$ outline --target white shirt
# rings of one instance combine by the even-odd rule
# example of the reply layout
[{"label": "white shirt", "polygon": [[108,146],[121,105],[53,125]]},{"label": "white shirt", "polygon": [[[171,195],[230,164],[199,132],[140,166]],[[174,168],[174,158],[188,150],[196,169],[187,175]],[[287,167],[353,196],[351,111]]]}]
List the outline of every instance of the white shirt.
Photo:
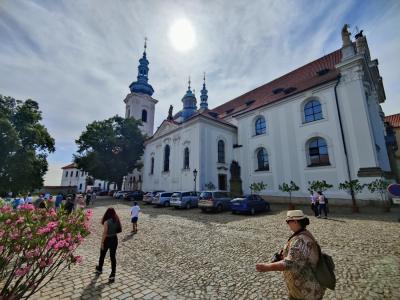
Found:
[{"label": "white shirt", "polygon": [[313,204],[315,204],[318,198],[318,196],[314,194],[310,196],[311,202]]},{"label": "white shirt", "polygon": [[140,208],[137,204],[135,207],[134,205],[131,209],[131,215],[133,219],[133,217],[137,217],[139,216]]},{"label": "white shirt", "polygon": [[30,196],[26,197],[26,198],[25,202],[31,204],[33,203],[33,198]]},{"label": "white shirt", "polygon": [[325,196],[323,195],[319,195],[318,199],[320,204],[325,204]]}]

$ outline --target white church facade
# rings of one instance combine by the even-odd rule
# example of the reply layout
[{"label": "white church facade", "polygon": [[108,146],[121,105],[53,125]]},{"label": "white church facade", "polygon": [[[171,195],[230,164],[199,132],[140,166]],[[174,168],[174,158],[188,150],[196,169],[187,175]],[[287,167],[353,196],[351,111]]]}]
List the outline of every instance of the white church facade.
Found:
[{"label": "white church facade", "polygon": [[[364,184],[391,173],[385,142],[384,115],[380,105],[385,101],[385,93],[376,58],[371,60],[366,37],[361,33],[356,35],[356,40],[352,41],[346,25],[342,31],[343,44],[341,48],[285,75],[212,109],[208,109],[208,92],[204,81],[201,92],[199,109],[190,85],[182,100],[184,108],[174,115],[170,113],[153,135],[155,107],[158,101],[151,97],[154,91],[148,81],[148,62],[145,52],[140,60],[138,80],[130,85],[131,92],[126,99],[126,116],[144,120],[143,132],[149,136],[145,143],[142,170],[128,175],[124,185],[135,182],[145,191],[158,190],[172,191],[193,190],[205,190],[211,183],[216,189],[230,191],[233,181],[240,182],[242,193],[250,193],[250,185],[254,182],[265,182],[268,188],[260,193],[271,198],[287,196],[277,188],[284,182],[294,181],[301,189],[293,194],[294,197],[308,197],[308,181],[325,180],[335,187],[325,192],[329,198],[348,199],[349,195],[337,188],[340,182],[357,179]],[[357,197],[361,199],[372,199],[372,195],[365,190]]]}]

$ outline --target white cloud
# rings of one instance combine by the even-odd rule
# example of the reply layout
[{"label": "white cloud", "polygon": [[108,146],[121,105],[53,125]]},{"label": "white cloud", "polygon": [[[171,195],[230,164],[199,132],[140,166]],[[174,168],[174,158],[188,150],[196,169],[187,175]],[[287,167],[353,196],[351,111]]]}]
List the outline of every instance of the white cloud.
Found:
[{"label": "white cloud", "polygon": [[[362,8],[352,1],[182,1],[5,1],[0,6],[0,93],[22,99],[31,98],[38,100],[44,116],[44,122],[59,145],[74,150],[74,141],[89,122],[125,113],[123,100],[129,91],[128,85],[136,79],[138,60],[142,53],[144,36],[148,36],[148,57],[150,61],[150,82],[155,90],[154,96],[159,102],[156,109],[156,127],[162,122],[170,104],[174,106],[175,113],[182,108],[181,99],[186,90],[187,75],[191,75],[193,85],[198,96],[201,88],[203,71],[207,72],[207,87],[209,91],[209,106],[215,107],[250,90],[336,49],[341,46],[340,31],[343,23],[360,24],[366,31],[373,57],[379,58],[388,100],[384,107],[386,113],[399,112],[398,100],[400,88],[396,81],[399,64],[397,56],[400,46],[400,38],[395,31],[399,22],[399,5],[394,1],[382,5],[365,2]],[[168,30],[173,21],[184,17],[191,21],[197,36],[195,49],[186,53],[177,52],[170,44]],[[68,162],[73,154],[58,148],[63,157],[57,154],[50,157],[51,162],[60,161]]]}]

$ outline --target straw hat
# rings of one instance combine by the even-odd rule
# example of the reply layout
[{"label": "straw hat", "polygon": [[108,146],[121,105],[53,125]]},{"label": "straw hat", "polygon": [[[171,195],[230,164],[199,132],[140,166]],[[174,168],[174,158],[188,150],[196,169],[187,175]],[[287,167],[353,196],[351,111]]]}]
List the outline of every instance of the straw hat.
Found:
[{"label": "straw hat", "polygon": [[307,217],[303,212],[302,210],[288,210],[287,213],[286,220],[299,220],[307,218]]}]

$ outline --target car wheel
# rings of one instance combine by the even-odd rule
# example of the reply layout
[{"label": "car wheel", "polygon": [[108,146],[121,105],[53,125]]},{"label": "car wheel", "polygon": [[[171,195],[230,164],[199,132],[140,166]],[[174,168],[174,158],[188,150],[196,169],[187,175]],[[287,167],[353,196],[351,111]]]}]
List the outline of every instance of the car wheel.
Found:
[{"label": "car wheel", "polygon": [[232,214],[236,214],[236,211],[232,210]]},{"label": "car wheel", "polygon": [[224,211],[223,210],[223,209],[222,205],[218,205],[217,207],[217,211],[220,212]]},{"label": "car wheel", "polygon": [[168,201],[166,201],[164,205],[165,207],[169,207],[170,206],[170,202]]},{"label": "car wheel", "polygon": [[201,211],[204,213],[208,211],[204,208],[201,208]]},{"label": "car wheel", "polygon": [[189,203],[186,204],[186,209],[190,209],[191,208],[191,204]]},{"label": "car wheel", "polygon": [[251,208],[251,212],[250,210],[251,215],[255,215],[255,208]]}]

